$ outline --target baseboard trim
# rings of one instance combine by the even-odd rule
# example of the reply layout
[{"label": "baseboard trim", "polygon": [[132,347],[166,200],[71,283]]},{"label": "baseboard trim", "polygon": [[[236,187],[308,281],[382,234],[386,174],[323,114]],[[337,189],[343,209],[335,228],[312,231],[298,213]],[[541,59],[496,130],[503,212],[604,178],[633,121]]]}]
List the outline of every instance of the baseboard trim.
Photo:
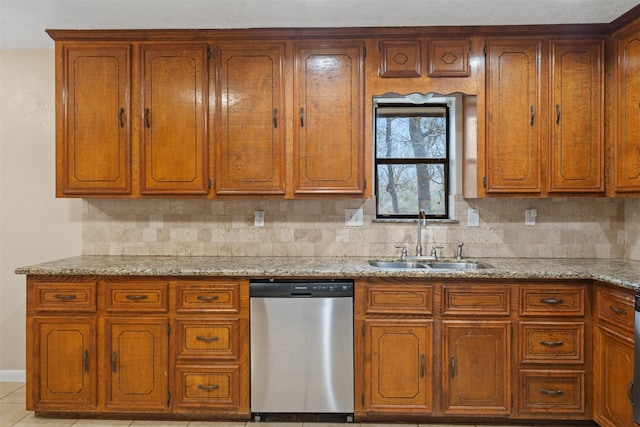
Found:
[{"label": "baseboard trim", "polygon": [[0,370],[0,382],[26,382],[26,370]]}]

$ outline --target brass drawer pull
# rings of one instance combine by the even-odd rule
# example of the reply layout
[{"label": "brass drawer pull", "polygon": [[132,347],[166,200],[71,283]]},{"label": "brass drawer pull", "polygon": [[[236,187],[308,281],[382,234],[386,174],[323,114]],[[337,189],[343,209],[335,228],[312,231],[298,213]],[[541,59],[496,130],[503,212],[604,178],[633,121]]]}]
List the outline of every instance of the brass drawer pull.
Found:
[{"label": "brass drawer pull", "polygon": [[148,299],[148,296],[146,295],[126,295],[126,299],[134,301],[139,301]]},{"label": "brass drawer pull", "polygon": [[456,377],[456,360],[455,356],[450,356],[450,376],[452,379]]},{"label": "brass drawer pull", "polygon": [[209,391],[214,391],[219,389],[219,385],[203,385],[199,384],[197,387],[202,390]]},{"label": "brass drawer pull", "polygon": [[196,339],[200,341],[207,342],[214,342],[219,340],[220,339],[216,336],[217,337],[209,337],[197,336]]},{"label": "brass drawer pull", "polygon": [[425,354],[421,354],[420,359],[420,364],[421,368],[420,369],[420,377],[423,378],[425,377],[426,363],[426,361]]},{"label": "brass drawer pull", "polygon": [[55,298],[64,302],[75,300],[77,296],[74,294],[69,295],[61,294],[55,294],[54,296]]},{"label": "brass drawer pull", "polygon": [[219,296],[208,296],[201,295],[197,296],[197,299],[201,301],[210,302],[219,300]]},{"label": "brass drawer pull", "polygon": [[553,304],[553,305],[565,303],[563,299],[547,298],[543,298],[539,301],[542,303],[547,304]]},{"label": "brass drawer pull", "polygon": [[627,311],[623,309],[615,307],[616,306],[609,306],[609,309],[613,312],[617,314],[623,315],[627,315]]},{"label": "brass drawer pull", "polygon": [[112,370],[113,373],[117,373],[118,372],[117,365],[117,352],[114,352],[113,351],[111,360]]},{"label": "brass drawer pull", "polygon": [[88,361],[89,355],[88,351],[84,351],[82,360],[83,368],[84,372],[89,372],[89,363]]},{"label": "brass drawer pull", "polygon": [[544,345],[550,347],[555,347],[564,345],[563,341],[557,341],[553,342],[545,341],[544,340],[539,343],[542,345]]},{"label": "brass drawer pull", "polygon": [[561,390],[552,390],[542,389],[539,391],[543,394],[548,395],[553,395],[551,396],[558,395],[563,395],[565,391]]}]

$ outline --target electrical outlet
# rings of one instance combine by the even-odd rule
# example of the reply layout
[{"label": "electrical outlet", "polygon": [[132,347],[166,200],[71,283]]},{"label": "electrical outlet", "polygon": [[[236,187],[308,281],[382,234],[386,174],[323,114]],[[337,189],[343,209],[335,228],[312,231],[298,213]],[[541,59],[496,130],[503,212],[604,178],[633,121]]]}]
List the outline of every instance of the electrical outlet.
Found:
[{"label": "electrical outlet", "polygon": [[257,227],[264,227],[265,223],[265,212],[263,211],[254,211],[254,226]]},{"label": "electrical outlet", "polygon": [[471,227],[480,227],[479,211],[476,209],[468,209],[468,226]]},{"label": "electrical outlet", "polygon": [[532,226],[536,225],[537,210],[535,209],[527,209],[529,210],[525,210],[525,225]]},{"label": "electrical outlet", "polygon": [[363,227],[363,208],[356,209],[345,209],[345,225],[349,227]]}]

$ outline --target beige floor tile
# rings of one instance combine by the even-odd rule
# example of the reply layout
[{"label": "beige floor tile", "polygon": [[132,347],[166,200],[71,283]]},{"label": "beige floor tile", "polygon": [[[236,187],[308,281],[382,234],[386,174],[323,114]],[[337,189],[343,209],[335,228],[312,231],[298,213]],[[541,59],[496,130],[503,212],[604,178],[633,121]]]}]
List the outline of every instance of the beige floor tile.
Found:
[{"label": "beige floor tile", "polygon": [[303,427],[303,423],[301,422],[248,422],[246,427],[262,427],[260,426],[269,427]]},{"label": "beige floor tile", "polygon": [[46,426],[55,427],[69,427],[73,425],[76,421],[76,419],[66,419],[52,418],[36,417],[32,412],[26,417],[14,425],[17,427]]},{"label": "beige floor tile", "polygon": [[0,403],[21,403],[24,405],[26,401],[26,388],[27,387],[23,386],[16,389],[12,392],[8,394],[1,399],[0,398]]},{"label": "beige floor tile", "polygon": [[24,383],[16,382],[0,382],[0,399],[4,399],[7,396],[22,388],[26,388]]},{"label": "beige floor tile", "polygon": [[24,403],[0,403],[0,427],[9,427],[14,425],[21,420],[29,416],[31,412],[26,410]]}]

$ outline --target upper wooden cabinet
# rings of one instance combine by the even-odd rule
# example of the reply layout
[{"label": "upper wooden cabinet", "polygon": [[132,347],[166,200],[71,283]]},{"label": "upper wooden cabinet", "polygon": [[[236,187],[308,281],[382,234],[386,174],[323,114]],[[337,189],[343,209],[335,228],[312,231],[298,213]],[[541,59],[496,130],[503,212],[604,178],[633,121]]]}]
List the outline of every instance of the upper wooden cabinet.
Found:
[{"label": "upper wooden cabinet", "polygon": [[551,118],[550,175],[549,192],[604,192],[604,122],[603,118],[604,86],[603,60],[604,56],[604,41],[600,39],[572,41],[551,40],[550,44],[551,64]]},{"label": "upper wooden cabinet", "polygon": [[487,79],[486,158],[486,193],[539,193],[542,189],[541,166],[542,150],[540,118],[541,114],[541,78],[540,71],[542,42],[538,40],[504,39],[506,40],[488,40],[487,45]]},{"label": "upper wooden cabinet", "polygon": [[56,101],[57,105],[56,122],[56,146],[57,168],[56,193],[57,197],[102,194],[126,195],[131,193],[131,83],[130,79],[131,59],[131,47],[127,44],[76,44],[70,43],[58,48],[56,64]]},{"label": "upper wooden cabinet", "polygon": [[616,131],[614,173],[615,180],[614,190],[619,193],[640,193],[640,21],[637,21],[632,27],[614,36],[616,50],[615,75],[616,86],[615,93]]},{"label": "upper wooden cabinet", "polygon": [[294,125],[294,194],[363,194],[365,186],[364,177],[363,101],[364,69],[364,44],[359,42],[337,42],[299,43],[295,45],[294,74],[294,115],[297,121]]},{"label": "upper wooden cabinet", "polygon": [[217,82],[218,104],[216,108],[218,119],[215,123],[216,145],[216,193],[220,195],[229,194],[262,194],[285,195],[285,118],[284,95],[284,44],[269,44],[251,43],[222,45],[217,54],[219,77]]},{"label": "upper wooden cabinet", "polygon": [[206,44],[161,44],[141,45],[141,87],[143,111],[142,115],[141,170],[141,194],[207,194],[209,181],[207,131],[206,125],[208,92],[208,50]]},{"label": "upper wooden cabinet", "polygon": [[[553,193],[602,193],[604,189],[604,40],[598,39],[543,40],[539,39],[514,38],[510,39],[495,39],[487,41],[486,168],[485,194],[519,194],[533,196],[543,196]],[[549,81],[549,91],[545,90]]]}]

